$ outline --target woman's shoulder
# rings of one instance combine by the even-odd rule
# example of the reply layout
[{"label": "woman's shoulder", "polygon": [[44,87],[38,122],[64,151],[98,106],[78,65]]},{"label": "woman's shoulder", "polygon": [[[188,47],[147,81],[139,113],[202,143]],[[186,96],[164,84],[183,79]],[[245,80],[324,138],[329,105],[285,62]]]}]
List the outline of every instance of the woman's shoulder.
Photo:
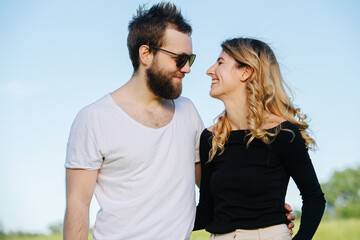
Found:
[{"label": "woman's shoulder", "polygon": [[288,120],[284,119],[286,118],[280,117],[274,114],[271,114],[265,118],[264,121],[264,122],[261,128],[266,130],[268,129],[272,129],[282,125],[282,123],[286,122]]},{"label": "woman's shoulder", "polygon": [[297,125],[287,120],[278,125],[280,126],[279,133],[276,135],[275,140],[272,145],[285,146],[289,147],[300,146],[302,147],[305,146],[305,143],[301,133]]},{"label": "woman's shoulder", "polygon": [[211,135],[212,137],[214,126],[215,125],[208,127],[204,129],[201,135],[203,139],[205,136],[205,138],[209,138]]},{"label": "woman's shoulder", "polygon": [[271,129],[275,130],[278,128],[280,128],[282,130],[290,130],[291,132],[295,131],[294,133],[299,131],[297,125],[282,117],[272,114],[266,120],[262,128],[267,130],[271,130]]},{"label": "woman's shoulder", "polygon": [[200,138],[200,144],[202,144],[211,145],[211,141],[213,134],[212,130],[213,130],[212,125],[211,127],[205,128],[202,132]]},{"label": "woman's shoulder", "polygon": [[211,125],[213,126],[210,126],[204,129],[206,130],[207,130],[207,131],[212,133],[215,127],[215,125]]},{"label": "woman's shoulder", "polygon": [[298,126],[294,123],[288,120],[284,120],[286,121],[281,122],[279,126],[280,127],[280,131],[279,134],[288,138],[300,137],[302,136]]}]

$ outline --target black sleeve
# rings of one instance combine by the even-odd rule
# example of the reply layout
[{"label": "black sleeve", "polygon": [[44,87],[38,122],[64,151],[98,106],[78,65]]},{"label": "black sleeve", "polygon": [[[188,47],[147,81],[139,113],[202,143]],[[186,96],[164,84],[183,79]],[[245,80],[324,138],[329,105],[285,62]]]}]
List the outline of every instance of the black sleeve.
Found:
[{"label": "black sleeve", "polygon": [[279,144],[277,147],[286,170],[293,179],[301,193],[303,205],[302,206],[302,213],[299,231],[293,239],[296,240],[303,240],[312,239],[321,220],[325,207],[325,199],[316,175],[315,171],[308,153],[308,150],[300,132],[296,125],[288,124],[291,126],[285,127],[293,132],[284,131],[280,138]]},{"label": "black sleeve", "polygon": [[200,151],[201,173],[200,194],[199,199],[199,203],[196,210],[196,214],[194,230],[198,230],[206,228],[213,220],[213,199],[210,188],[210,178],[213,172],[213,168],[211,163],[207,163],[210,147],[211,146],[210,139],[211,133],[205,129],[201,134],[200,143]]}]

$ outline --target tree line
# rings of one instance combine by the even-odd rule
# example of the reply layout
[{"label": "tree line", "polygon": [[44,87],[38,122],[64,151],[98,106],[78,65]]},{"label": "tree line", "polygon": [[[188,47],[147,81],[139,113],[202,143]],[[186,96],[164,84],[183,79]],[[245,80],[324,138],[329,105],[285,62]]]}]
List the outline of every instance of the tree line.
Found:
[{"label": "tree line", "polygon": [[349,168],[345,170],[335,172],[330,179],[330,180],[323,184],[322,183],[322,188],[325,194],[325,197],[327,202],[326,207],[325,218],[360,218],[360,166],[356,168]]},{"label": "tree line", "polygon": [[[30,233],[22,231],[12,231],[6,232],[1,222],[0,223],[0,240],[4,240],[16,238],[32,239],[36,239],[36,237],[41,236],[43,236],[43,234],[35,233]],[[49,235],[54,235],[60,233],[62,233],[63,225],[63,223],[62,222],[59,222],[48,225],[50,226],[47,227],[51,234]]]}]

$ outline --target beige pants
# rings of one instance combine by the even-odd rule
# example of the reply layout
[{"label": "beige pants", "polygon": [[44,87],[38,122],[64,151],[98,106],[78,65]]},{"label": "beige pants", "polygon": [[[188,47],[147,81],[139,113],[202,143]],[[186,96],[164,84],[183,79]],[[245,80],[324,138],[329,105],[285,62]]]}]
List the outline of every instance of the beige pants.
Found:
[{"label": "beige pants", "polygon": [[224,234],[211,234],[210,236],[210,240],[265,240],[291,240],[292,238],[290,234],[290,231],[286,225],[287,224],[278,224],[280,225],[269,226],[271,227],[262,228],[251,230],[242,229],[238,229],[233,232],[228,233]]}]

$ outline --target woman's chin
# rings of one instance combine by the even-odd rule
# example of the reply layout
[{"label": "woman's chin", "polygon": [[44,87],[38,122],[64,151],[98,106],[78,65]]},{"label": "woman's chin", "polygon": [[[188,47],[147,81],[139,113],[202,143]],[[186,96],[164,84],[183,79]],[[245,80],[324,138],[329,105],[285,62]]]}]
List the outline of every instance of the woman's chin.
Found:
[{"label": "woman's chin", "polygon": [[219,93],[218,95],[215,91],[211,90],[210,91],[209,93],[210,97],[217,99],[221,100],[219,98]]}]

